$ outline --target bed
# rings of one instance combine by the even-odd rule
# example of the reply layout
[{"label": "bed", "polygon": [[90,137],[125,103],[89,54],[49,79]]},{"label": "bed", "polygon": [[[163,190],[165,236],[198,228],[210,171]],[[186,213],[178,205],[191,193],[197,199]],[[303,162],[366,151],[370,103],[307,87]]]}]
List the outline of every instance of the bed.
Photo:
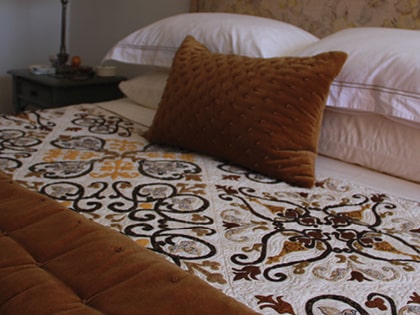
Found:
[{"label": "bed", "polygon": [[[91,220],[129,237],[141,247],[145,247],[261,314],[420,314],[420,100],[418,84],[420,77],[419,2],[413,1],[364,2],[364,1],[293,1],[192,1],[192,13],[168,18],[134,32],[113,46],[103,59],[153,67],[119,85],[126,97],[114,101],[3,115],[0,120],[0,169],[25,188],[39,192]],[[311,24],[307,16],[320,16],[327,17]],[[283,105],[277,110],[279,99]]]}]

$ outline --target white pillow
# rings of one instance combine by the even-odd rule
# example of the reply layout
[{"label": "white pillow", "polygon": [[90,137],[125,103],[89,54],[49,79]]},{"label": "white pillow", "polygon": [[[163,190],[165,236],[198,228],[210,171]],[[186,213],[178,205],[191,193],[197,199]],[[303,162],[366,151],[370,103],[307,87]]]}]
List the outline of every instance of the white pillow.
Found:
[{"label": "white pillow", "polygon": [[351,28],[334,33],[299,51],[298,56],[314,55],[325,51],[338,50],[348,52],[348,58],[344,66],[332,85],[327,105],[353,110],[378,113],[389,117],[401,119],[420,124],[420,31],[385,28]]},{"label": "white pillow", "polygon": [[168,70],[162,69],[158,69],[160,70],[151,71],[140,75],[131,79],[124,81],[122,81],[119,85],[120,90],[124,93],[127,98],[136,103],[152,109],[157,109],[159,103],[163,93],[166,83],[168,76]]},{"label": "white pillow", "polygon": [[224,13],[186,13],[163,19],[136,31],[118,42],[105,56],[104,60],[114,60],[127,63],[170,67],[174,54],[186,36],[191,35],[206,46],[213,52],[229,54],[235,54],[253,57],[272,57],[289,55],[294,51],[317,41],[317,37],[295,26],[272,19],[247,15]]},{"label": "white pillow", "polygon": [[420,151],[420,129],[414,128],[400,123],[378,114],[344,111],[339,109],[327,108],[324,113],[319,142],[318,150],[319,154],[325,155],[330,157],[359,165],[408,180],[415,181],[420,183],[420,165],[419,161]]}]

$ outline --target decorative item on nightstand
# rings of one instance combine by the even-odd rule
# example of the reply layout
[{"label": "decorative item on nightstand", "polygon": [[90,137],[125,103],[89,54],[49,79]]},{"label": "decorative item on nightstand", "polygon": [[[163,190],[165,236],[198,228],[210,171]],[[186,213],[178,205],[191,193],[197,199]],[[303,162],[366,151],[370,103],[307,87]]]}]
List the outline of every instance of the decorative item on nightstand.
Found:
[{"label": "decorative item on nightstand", "polygon": [[96,75],[102,77],[112,77],[116,75],[116,68],[115,66],[107,65],[109,66],[103,65],[101,65],[96,67]]}]

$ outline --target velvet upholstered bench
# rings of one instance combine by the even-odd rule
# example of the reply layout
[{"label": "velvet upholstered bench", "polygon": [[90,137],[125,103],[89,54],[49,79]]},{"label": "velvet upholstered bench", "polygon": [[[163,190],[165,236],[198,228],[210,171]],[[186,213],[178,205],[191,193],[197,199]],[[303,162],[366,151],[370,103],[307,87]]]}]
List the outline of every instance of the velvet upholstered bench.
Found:
[{"label": "velvet upholstered bench", "polygon": [[142,247],[120,233],[95,223],[40,194],[28,190],[14,183],[6,174],[0,173],[0,315],[11,315],[96,314],[157,314],[162,315],[213,314],[257,314],[245,306],[151,251]]}]

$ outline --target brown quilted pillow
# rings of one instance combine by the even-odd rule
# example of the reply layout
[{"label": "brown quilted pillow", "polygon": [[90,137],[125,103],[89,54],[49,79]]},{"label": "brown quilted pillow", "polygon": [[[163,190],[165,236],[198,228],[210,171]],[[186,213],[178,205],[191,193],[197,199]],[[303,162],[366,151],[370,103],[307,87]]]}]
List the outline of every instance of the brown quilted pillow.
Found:
[{"label": "brown quilted pillow", "polygon": [[184,41],[176,53],[164,92],[151,128],[145,135],[148,140],[153,143],[174,145],[221,158],[271,177],[276,178],[297,186],[310,187],[314,185],[314,167],[322,116],[331,83],[340,70],[347,57],[345,52],[329,52],[310,57],[287,57],[266,59],[211,53],[207,48],[189,35]]}]

